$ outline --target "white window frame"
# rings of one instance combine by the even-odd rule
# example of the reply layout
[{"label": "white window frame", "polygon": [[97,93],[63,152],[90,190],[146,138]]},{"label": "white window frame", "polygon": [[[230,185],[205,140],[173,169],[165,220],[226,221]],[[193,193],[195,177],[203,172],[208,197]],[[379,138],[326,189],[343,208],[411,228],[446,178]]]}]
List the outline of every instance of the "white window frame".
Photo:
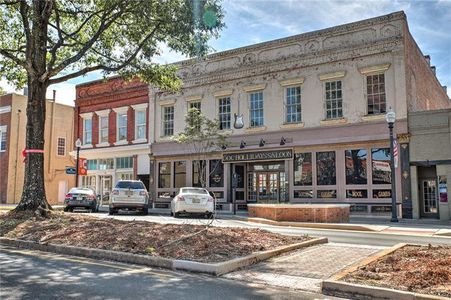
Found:
[{"label": "white window frame", "polygon": [[[116,141],[113,145],[123,145],[128,144],[128,112],[129,106],[124,106],[126,107],[113,108],[113,109],[116,113]],[[120,116],[126,115],[125,132],[125,139],[119,139],[120,134],[119,136],[120,129],[119,124]]]},{"label": "white window frame", "polygon": [[[92,119],[93,113],[91,112],[87,113],[80,114],[80,115],[82,122],[83,127],[82,134],[82,148],[88,148],[92,147],[92,141],[93,135],[92,137],[93,126]],[[91,122],[91,139],[90,143],[87,143],[86,140],[86,132],[87,134],[85,123],[88,120],[92,121]]]},{"label": "white window frame", "polygon": [[[148,104],[146,103],[142,103],[144,104],[132,105],[132,107],[134,110],[135,117],[134,132],[134,139],[132,142],[134,143],[147,142],[147,114],[147,110]],[[144,123],[140,124],[138,124],[138,113],[144,113]],[[142,137],[138,137],[138,127],[140,127],[141,126],[145,127],[144,128],[144,136]]]},{"label": "white window frame", "polygon": [[[248,94],[248,101],[249,121],[249,128],[256,128],[263,127],[265,126],[264,117],[264,94],[263,90],[256,90],[252,91],[249,91]],[[252,124],[252,116],[251,101],[252,94],[257,94],[257,93],[261,94],[262,99],[261,100],[262,104],[262,108],[261,109],[262,113],[261,120],[262,120],[261,124],[257,126],[253,125]]]},{"label": "white window frame", "polygon": [[[109,123],[109,117],[110,109],[106,109],[106,110],[97,111],[95,112],[98,116],[98,141],[99,143],[95,146],[100,147],[105,146],[109,146],[109,132],[110,128]],[[107,120],[107,127],[102,129],[102,118],[106,118]],[[103,131],[106,130],[106,137],[107,137],[106,141],[102,141],[102,131]]]},{"label": "white window frame", "polygon": [[[300,85],[291,85],[289,86],[285,86],[284,89],[284,116],[284,124],[295,124],[302,123],[302,86]],[[295,107],[300,106],[300,115],[299,120],[288,122],[288,106],[292,106]],[[298,88],[300,89],[299,96],[299,103],[292,104],[288,104],[288,89],[292,89],[294,88]]]},{"label": "white window frame", "polygon": [[[166,106],[162,106],[161,115],[162,113],[162,127],[161,136],[164,137],[169,137],[174,135],[174,128],[175,110],[175,106],[173,105],[168,105]],[[169,125],[169,121],[166,121],[165,118],[165,109],[167,108],[172,108],[172,133],[171,135],[167,135],[165,134],[166,128],[165,126],[167,122]]]},{"label": "white window frame", "polygon": [[[370,116],[385,115],[387,111],[387,102],[386,81],[386,76],[385,72],[376,72],[374,73],[368,73],[364,75],[364,90],[366,101],[366,115]],[[369,111],[369,96],[371,95],[375,95],[378,94],[379,96],[383,95],[385,99],[385,111],[377,113],[374,113],[370,114]],[[368,77],[377,76],[381,76],[379,75],[383,75],[384,79],[383,85],[384,89],[383,93],[373,93],[371,94],[368,93]],[[373,112],[374,110],[374,103],[373,105]],[[373,86],[374,88],[374,84],[372,84]],[[379,81],[378,86],[380,83]]]},{"label": "white window frame", "polygon": [[[194,101],[189,101],[188,104],[188,112],[191,108],[195,108],[199,110],[200,113],[202,110],[202,104],[201,100],[192,100]],[[195,107],[195,106],[199,106],[200,107]]]},{"label": "white window frame", "polygon": [[[232,118],[232,99],[231,95],[224,95],[226,96],[222,96],[216,97],[217,101],[217,108],[218,106],[217,112],[219,123],[221,130],[231,130],[233,121]],[[221,112],[221,107],[226,107],[225,105],[221,105],[221,100],[225,100],[223,99],[228,99],[229,101],[229,105],[228,103],[229,109],[228,113]],[[227,116],[227,113],[229,116],[229,127],[227,128],[222,128],[222,121],[221,116]]]},{"label": "white window frame", "polygon": [[[6,152],[7,148],[8,137],[7,132],[7,125],[4,125],[0,126],[0,152]],[[4,133],[6,137],[5,140],[5,146],[4,144],[5,149],[1,149],[3,148],[3,135]]]},{"label": "white window frame", "polygon": [[[57,156],[65,156],[66,154],[66,138],[64,137],[57,137]],[[59,154],[60,146],[59,142],[61,141],[59,140],[63,140],[64,142],[63,154]]]},{"label": "white window frame", "polygon": [[[343,88],[344,90],[343,80],[340,78],[334,78],[329,80],[325,80],[323,83],[323,88],[324,110],[325,114],[324,116],[324,120],[339,120],[344,118],[344,97]],[[330,103],[331,101],[331,107],[334,101],[337,105],[339,100],[341,100],[341,116],[334,117],[328,118],[327,115],[328,110],[327,106],[327,102],[328,100],[326,94],[327,96],[327,90],[326,85],[329,84],[335,83],[337,85],[338,82],[340,82],[340,86],[341,96],[342,97],[338,98],[337,95],[335,99],[329,99]],[[338,111],[338,105],[337,106],[334,110],[334,108],[330,108],[331,111],[335,110]],[[335,92],[338,91],[338,87],[336,86],[334,90]],[[332,93],[333,89],[330,89],[331,94]]]}]

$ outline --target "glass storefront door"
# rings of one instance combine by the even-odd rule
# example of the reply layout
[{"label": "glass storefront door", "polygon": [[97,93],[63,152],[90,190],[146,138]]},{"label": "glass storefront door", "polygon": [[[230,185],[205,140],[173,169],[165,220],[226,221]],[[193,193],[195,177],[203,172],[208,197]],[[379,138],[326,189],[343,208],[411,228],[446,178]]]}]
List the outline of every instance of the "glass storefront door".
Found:
[{"label": "glass storefront door", "polygon": [[285,202],[286,196],[284,163],[278,164],[248,164],[247,199],[248,202],[266,203],[274,203]]},{"label": "glass storefront door", "polygon": [[279,174],[275,172],[257,172],[257,201],[262,202],[276,202],[280,199],[278,198],[279,192],[279,184],[280,186],[279,178]]},{"label": "glass storefront door", "polygon": [[100,176],[100,187],[99,191],[100,193],[101,205],[108,205],[109,199],[110,194],[112,190],[112,177],[111,175],[108,175],[104,176]]}]

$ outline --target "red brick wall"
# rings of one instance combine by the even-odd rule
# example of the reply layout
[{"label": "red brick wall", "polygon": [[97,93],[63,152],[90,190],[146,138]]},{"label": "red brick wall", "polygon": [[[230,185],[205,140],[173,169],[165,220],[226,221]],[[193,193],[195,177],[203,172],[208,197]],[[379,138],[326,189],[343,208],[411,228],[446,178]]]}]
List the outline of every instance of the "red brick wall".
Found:
[{"label": "red brick wall", "polygon": [[[79,85],[76,88],[76,92],[75,109],[76,113],[74,134],[76,138],[78,137],[82,138],[83,125],[79,116],[81,114],[89,112],[93,112],[106,109],[111,109],[109,116],[109,142],[111,147],[114,147],[117,133],[116,128],[116,114],[112,109],[120,107],[129,106],[127,114],[127,139],[130,143],[134,140],[135,134],[135,120],[134,111],[131,106],[137,104],[148,103],[148,85],[137,80],[133,80],[130,82],[124,82],[121,78],[111,78],[106,81],[101,80]],[[93,147],[98,143],[99,130],[98,117],[94,112],[93,119]],[[147,119],[147,126],[150,124]],[[146,130],[148,133],[148,126]]]},{"label": "red brick wall", "polygon": [[[7,143],[5,152],[0,152],[0,203],[7,203],[7,190],[8,180],[9,158],[9,154],[11,135],[11,112],[7,113],[0,114],[0,126],[7,125]],[[12,104],[12,94],[7,94],[9,95],[0,96],[0,107],[7,106]]]},{"label": "red brick wall", "polygon": [[298,206],[294,205],[290,207],[289,205],[259,206],[248,205],[248,212],[250,217],[255,217],[268,219],[276,221],[306,222],[325,223],[336,223],[349,222],[349,218],[350,210],[349,206],[339,206],[341,207],[326,206],[322,207],[316,206],[309,207],[308,205],[302,206]]},{"label": "red brick wall", "polygon": [[415,41],[409,32],[406,23],[405,46],[406,78],[406,83],[408,110],[410,112],[428,110],[442,109],[451,107],[451,102],[429,65]]}]

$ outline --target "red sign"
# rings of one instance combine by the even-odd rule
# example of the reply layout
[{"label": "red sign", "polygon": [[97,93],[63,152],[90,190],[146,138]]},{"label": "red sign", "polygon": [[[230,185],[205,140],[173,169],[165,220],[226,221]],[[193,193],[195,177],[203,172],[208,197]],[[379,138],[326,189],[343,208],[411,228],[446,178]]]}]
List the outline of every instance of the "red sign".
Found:
[{"label": "red sign", "polygon": [[87,160],[84,158],[79,158],[79,165],[78,174],[81,175],[87,175]]}]

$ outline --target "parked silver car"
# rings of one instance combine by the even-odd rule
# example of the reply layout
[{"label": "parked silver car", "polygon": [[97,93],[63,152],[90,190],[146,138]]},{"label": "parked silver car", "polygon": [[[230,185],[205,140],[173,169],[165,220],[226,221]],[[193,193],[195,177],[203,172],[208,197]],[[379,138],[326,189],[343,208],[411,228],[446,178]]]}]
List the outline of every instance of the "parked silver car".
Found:
[{"label": "parked silver car", "polygon": [[64,202],[65,204],[64,211],[68,211],[72,212],[76,208],[82,208],[89,209],[93,212],[98,212],[98,198],[94,190],[88,188],[78,187],[74,187],[66,194]]},{"label": "parked silver car", "polygon": [[145,186],[141,181],[135,180],[120,180],[112,191],[110,195],[109,204],[109,214],[112,215],[116,213],[121,209],[132,210],[140,210],[144,215],[148,215],[149,203],[149,195],[147,190]]}]

